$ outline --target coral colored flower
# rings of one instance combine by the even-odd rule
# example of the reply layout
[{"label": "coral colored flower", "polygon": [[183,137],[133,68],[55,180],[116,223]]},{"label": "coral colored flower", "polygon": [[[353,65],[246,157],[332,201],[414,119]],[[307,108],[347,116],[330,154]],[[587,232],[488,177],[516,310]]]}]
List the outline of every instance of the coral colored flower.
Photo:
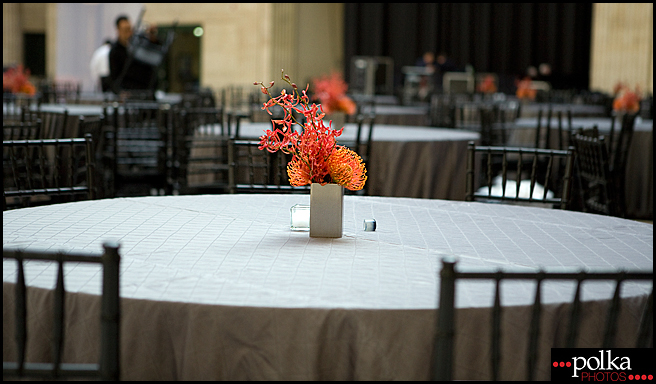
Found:
[{"label": "coral colored flower", "polygon": [[532,88],[531,80],[528,77],[518,82],[517,87],[516,95],[519,99],[523,99],[534,100],[537,92],[536,89]]},{"label": "coral colored flower", "polygon": [[360,156],[349,148],[342,146],[338,146],[329,159],[328,164],[333,181],[337,184],[341,185],[350,190],[360,190],[363,188],[367,178],[365,166]]},{"label": "coral colored flower", "polygon": [[18,65],[17,67],[11,68],[4,73],[3,74],[3,92],[10,92],[16,94],[20,93],[24,94],[33,95],[36,93],[36,88],[29,81],[30,72],[28,68],[24,70],[22,65]]},{"label": "coral colored flower", "polygon": [[479,92],[484,93],[493,93],[497,92],[497,88],[494,81],[494,77],[491,75],[487,75],[481,83],[477,87]]},{"label": "coral colored flower", "polygon": [[641,98],[639,96],[640,91],[638,87],[636,87],[636,92],[632,91],[625,86],[620,83],[618,83],[619,88],[617,91],[618,95],[613,102],[613,110],[620,112],[626,112],[635,113],[639,111]]},{"label": "coral colored flower", "polygon": [[349,115],[355,113],[356,109],[355,103],[345,94],[349,87],[344,81],[339,73],[334,72],[329,76],[323,76],[312,80],[315,98],[319,100],[325,113],[340,112],[344,112]]},{"label": "coral colored flower", "polygon": [[311,179],[310,174],[309,167],[298,158],[294,157],[290,162],[287,167],[287,171],[290,183],[290,185],[295,186],[301,186],[311,184]]},{"label": "coral colored flower", "polygon": [[[297,87],[293,86],[294,91],[290,94],[283,90],[279,96],[274,97],[270,95],[269,90],[273,85],[265,86],[261,83],[256,82],[271,98],[263,105],[262,109],[267,110],[271,107],[277,105],[282,107],[284,111],[284,119],[272,121],[273,129],[267,130],[260,138],[259,149],[271,152],[282,151],[293,156],[287,168],[290,184],[295,187],[315,183],[335,183],[352,190],[362,189],[366,180],[366,170],[361,158],[356,153],[345,147],[336,145],[338,137],[342,134],[343,130],[325,126],[323,120],[325,113],[323,105],[310,104],[307,95],[307,88],[299,94]],[[302,133],[292,131],[292,124],[302,125],[294,118],[293,110],[305,117]],[[286,75],[281,78],[292,86],[291,80]]]},{"label": "coral colored flower", "polygon": [[337,102],[337,106],[338,110],[344,111],[345,113],[350,115],[355,113],[356,111],[356,105],[354,101],[348,97],[346,96],[342,96]]}]

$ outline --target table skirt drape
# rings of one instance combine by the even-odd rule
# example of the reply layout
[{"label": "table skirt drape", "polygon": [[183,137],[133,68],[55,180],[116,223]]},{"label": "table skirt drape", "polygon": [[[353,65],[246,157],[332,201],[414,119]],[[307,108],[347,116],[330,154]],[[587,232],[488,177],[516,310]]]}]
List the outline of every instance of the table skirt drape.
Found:
[{"label": "table skirt drape", "polygon": [[[435,330],[435,310],[390,310],[244,307],[141,300],[122,298],[121,305],[121,380],[429,380]],[[490,308],[459,308],[456,313],[456,330],[454,378],[458,380],[490,380]],[[66,297],[66,314],[67,320],[62,362],[93,363],[98,359],[100,296],[70,292]],[[501,380],[525,380],[526,374],[528,321],[531,315],[531,306],[505,307],[502,315]],[[28,288],[28,332],[27,361],[50,362],[52,291],[39,288]],[[549,304],[544,306],[542,314],[536,380],[550,380],[550,347],[564,347],[569,316],[569,304]],[[597,347],[601,345],[608,301],[584,302],[581,313],[581,324],[578,347]],[[615,347],[633,347],[646,296],[623,298]],[[5,361],[15,359],[14,328],[14,284],[4,282],[3,287],[3,354]]]}]

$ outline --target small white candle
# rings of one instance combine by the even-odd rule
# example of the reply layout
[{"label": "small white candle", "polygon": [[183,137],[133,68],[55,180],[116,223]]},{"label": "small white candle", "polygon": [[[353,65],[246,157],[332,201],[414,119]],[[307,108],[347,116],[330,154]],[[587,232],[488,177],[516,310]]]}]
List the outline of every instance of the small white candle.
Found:
[{"label": "small white candle", "polygon": [[309,231],[310,211],[309,206],[297,204],[291,207],[291,229],[298,231]]}]

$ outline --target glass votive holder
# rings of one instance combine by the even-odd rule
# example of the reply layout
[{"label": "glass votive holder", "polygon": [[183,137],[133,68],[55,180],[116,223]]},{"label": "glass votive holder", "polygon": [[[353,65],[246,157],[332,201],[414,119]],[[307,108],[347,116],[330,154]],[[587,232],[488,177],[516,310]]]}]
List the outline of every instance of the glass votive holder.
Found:
[{"label": "glass votive holder", "polygon": [[290,227],[292,231],[310,231],[310,205],[296,204],[290,208],[291,218]]},{"label": "glass votive holder", "polygon": [[365,219],[363,222],[364,231],[375,231],[376,229],[376,223],[375,219]]}]

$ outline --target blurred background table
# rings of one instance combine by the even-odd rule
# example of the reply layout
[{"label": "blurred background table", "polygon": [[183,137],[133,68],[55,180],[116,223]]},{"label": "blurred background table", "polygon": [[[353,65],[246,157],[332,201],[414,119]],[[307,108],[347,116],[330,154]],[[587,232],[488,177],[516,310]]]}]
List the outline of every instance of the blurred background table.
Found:
[{"label": "blurred background table", "polygon": [[550,108],[554,113],[561,112],[564,114],[569,110],[573,116],[587,117],[598,116],[605,116],[608,112],[605,106],[601,105],[582,104],[570,103],[539,103],[525,103],[521,105],[520,117],[537,117],[539,110],[545,111]]},{"label": "blurred background table", "polygon": [[[465,192],[466,151],[468,142],[479,140],[481,134],[466,130],[394,125],[375,124],[372,138],[371,157],[367,163],[367,186],[369,195],[396,197],[413,197],[464,200]],[[267,129],[271,129],[271,123],[243,123],[240,127],[240,138],[258,139]],[[354,142],[357,134],[357,124],[345,124],[342,136],[338,137],[338,142]],[[360,135],[365,144],[369,131],[369,126],[365,124]]]},{"label": "blurred background table", "polygon": [[[429,379],[441,256],[448,255],[459,257],[459,268],[483,267],[535,271],[535,267],[653,270],[653,226],[623,219],[559,210],[439,200],[344,196],[344,237],[337,239],[316,239],[289,229],[291,205],[309,203],[309,195],[200,195],[106,199],[3,211],[3,248],[100,253],[103,239],[117,239],[121,244],[121,378],[125,380],[421,380]],[[463,282],[458,284],[456,355],[460,363],[454,367],[454,379],[489,379],[487,348],[480,348],[487,336],[494,283]],[[92,334],[98,331],[99,270],[79,264],[65,267],[68,313],[88,313],[67,326],[63,361],[92,362],[96,357]],[[535,290],[531,283],[502,284],[503,324],[501,379],[523,379],[528,328],[517,328],[516,324],[528,318]],[[30,261],[25,266],[30,308],[38,314],[29,319],[28,360],[48,360],[50,334],[35,331],[51,320],[48,293],[55,281],[55,265]],[[561,344],[568,312],[562,303],[572,299],[575,283],[553,282],[543,284],[542,325],[536,379],[550,378],[550,348]],[[602,341],[605,308],[614,288],[614,283],[584,283],[579,347],[591,347]],[[630,347],[649,288],[644,285],[624,285],[616,347]],[[3,357],[13,358],[13,288],[16,277],[15,262],[3,260]],[[378,223],[375,233],[362,231],[362,221],[374,217]]]}]

